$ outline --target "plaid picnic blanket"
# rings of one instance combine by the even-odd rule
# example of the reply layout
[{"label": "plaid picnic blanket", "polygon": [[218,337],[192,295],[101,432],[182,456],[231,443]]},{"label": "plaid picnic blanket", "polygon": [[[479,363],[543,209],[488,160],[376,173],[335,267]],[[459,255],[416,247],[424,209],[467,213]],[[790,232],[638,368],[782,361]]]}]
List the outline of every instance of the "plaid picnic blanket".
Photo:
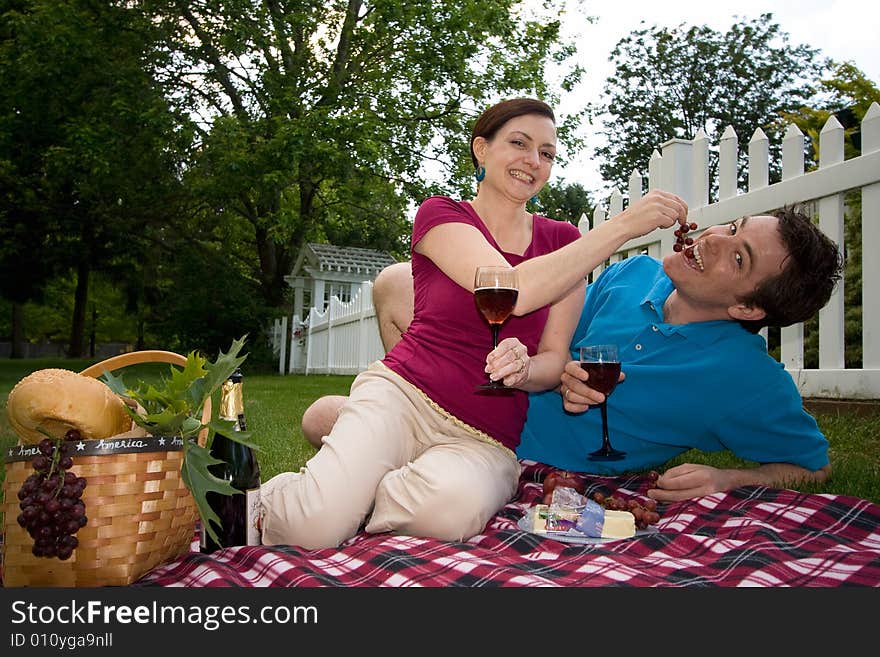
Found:
[{"label": "plaid picnic blanket", "polygon": [[[657,532],[631,539],[574,546],[518,529],[517,522],[528,508],[540,501],[543,479],[553,468],[525,460],[517,496],[494,516],[482,533],[463,543],[405,536],[360,534],[336,549],[308,551],[292,546],[226,548],[211,555],[200,554],[195,543],[193,551],[176,561],[154,569],[134,585],[146,587],[355,587],[584,587],[603,586],[712,587],[725,586],[788,587],[880,586],[880,506],[858,498],[752,486],[659,507],[661,514]],[[583,477],[589,494],[598,491],[624,498],[643,497],[649,483],[645,477]]]}]

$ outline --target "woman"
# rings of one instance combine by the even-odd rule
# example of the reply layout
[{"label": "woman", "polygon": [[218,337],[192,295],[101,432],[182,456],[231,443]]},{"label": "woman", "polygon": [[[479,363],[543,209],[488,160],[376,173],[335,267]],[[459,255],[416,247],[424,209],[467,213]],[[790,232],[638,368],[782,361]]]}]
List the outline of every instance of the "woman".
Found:
[{"label": "woman", "polygon": [[[525,205],[548,181],[556,153],[555,119],[552,110],[540,100],[512,99],[493,106],[479,117],[472,131],[471,153],[479,189],[471,202],[433,196],[422,203],[415,218],[412,239],[412,266],[415,298],[414,321],[387,357],[356,377],[348,400],[321,449],[299,473],[282,473],[263,486],[263,540],[265,544],[289,543],[311,548],[332,547],[355,535],[365,520],[367,533],[391,532],[459,541],[473,536],[515,492],[521,470],[514,454],[527,409],[527,392],[557,386],[583,301],[585,276],[629,239],[686,220],[687,208],[677,196],[655,191],[582,238],[574,226],[529,213]],[[503,341],[486,357],[490,331],[473,303],[474,270],[481,265],[516,266],[520,289],[513,316],[502,327]],[[474,392],[487,374],[515,389],[510,395],[481,395]]]}]

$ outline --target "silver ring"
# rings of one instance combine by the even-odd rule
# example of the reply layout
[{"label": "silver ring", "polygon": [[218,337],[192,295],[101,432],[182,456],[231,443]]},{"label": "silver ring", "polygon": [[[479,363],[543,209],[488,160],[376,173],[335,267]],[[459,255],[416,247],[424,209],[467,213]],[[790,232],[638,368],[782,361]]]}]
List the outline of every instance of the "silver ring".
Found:
[{"label": "silver ring", "polygon": [[526,366],[526,364],[525,360],[521,357],[519,357],[519,361],[521,362],[521,366],[520,367],[516,372],[516,374],[518,374],[522,373]]}]

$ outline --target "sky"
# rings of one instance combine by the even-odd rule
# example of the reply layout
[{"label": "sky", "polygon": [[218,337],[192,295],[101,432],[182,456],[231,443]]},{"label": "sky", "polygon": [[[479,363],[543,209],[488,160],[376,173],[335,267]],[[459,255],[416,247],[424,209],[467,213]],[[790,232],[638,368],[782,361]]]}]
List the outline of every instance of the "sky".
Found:
[{"label": "sky", "polygon": [[[586,71],[584,78],[573,93],[563,95],[557,108],[559,115],[571,112],[586,99],[594,101],[601,97],[604,81],[613,70],[607,56],[619,40],[640,27],[660,26],[675,27],[682,23],[690,25],[706,25],[719,32],[726,32],[740,17],[755,18],[764,13],[773,13],[773,19],[789,36],[789,45],[805,44],[821,50],[820,54],[841,61],[851,61],[871,79],[880,85],[880,1],[876,0],[689,0],[613,0],[609,2],[597,2],[593,0],[567,0],[568,9],[563,35],[578,44],[576,59]],[[569,155],[571,162],[554,168],[554,179],[580,183],[589,191],[604,188],[593,153],[602,142],[594,128],[585,127],[582,134],[587,142],[579,153]],[[582,15],[593,15],[597,18],[592,24],[583,19]]]}]

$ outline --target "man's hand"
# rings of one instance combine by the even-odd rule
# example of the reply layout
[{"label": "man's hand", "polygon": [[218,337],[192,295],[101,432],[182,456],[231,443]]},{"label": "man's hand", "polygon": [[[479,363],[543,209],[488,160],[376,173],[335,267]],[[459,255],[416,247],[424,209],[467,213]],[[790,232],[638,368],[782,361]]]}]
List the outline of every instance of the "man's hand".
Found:
[{"label": "man's hand", "polygon": [[660,502],[675,502],[724,491],[742,486],[755,485],[774,487],[785,487],[807,482],[823,483],[830,476],[831,466],[827,465],[815,471],[809,470],[793,464],[785,463],[769,463],[750,468],[720,469],[705,465],[687,463],[668,469],[656,482],[657,487],[648,490],[646,495]]},{"label": "man's hand", "polygon": [[657,487],[648,490],[646,495],[660,502],[676,502],[727,490],[734,487],[730,470],[724,470],[705,465],[685,463],[669,469],[659,477],[656,483]]},{"label": "man's hand", "polygon": [[[565,366],[561,379],[561,385],[559,391],[563,398],[563,406],[566,411],[574,413],[580,413],[588,409],[590,405],[599,405],[607,398],[604,394],[589,387],[589,374],[581,368],[578,361],[569,361]],[[625,380],[625,376],[622,371],[618,381]]]}]

